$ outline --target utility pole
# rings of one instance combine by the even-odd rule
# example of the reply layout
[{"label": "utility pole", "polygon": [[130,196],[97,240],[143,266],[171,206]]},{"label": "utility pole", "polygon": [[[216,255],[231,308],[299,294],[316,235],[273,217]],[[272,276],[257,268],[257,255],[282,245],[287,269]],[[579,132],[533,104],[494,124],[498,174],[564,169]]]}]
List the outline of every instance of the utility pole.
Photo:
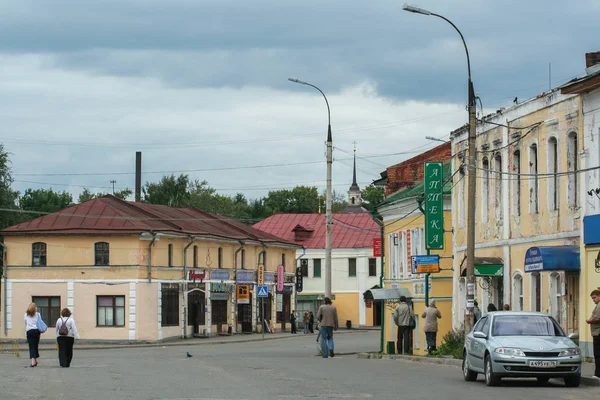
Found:
[{"label": "utility pole", "polygon": [[467,45],[463,35],[454,23],[445,17],[427,10],[407,4],[404,4],[403,10],[413,13],[428,16],[434,16],[444,20],[450,24],[459,34],[464,46],[466,52],[468,72],[468,154],[467,162],[468,170],[467,176],[468,180],[467,209],[467,239],[466,260],[467,290],[466,305],[464,323],[465,333],[469,333],[473,326],[474,291],[475,287],[474,269],[475,253],[475,232],[476,176],[476,98],[472,81],[471,74],[470,58]]},{"label": "utility pole", "polygon": [[111,180],[110,182],[112,185],[112,193],[114,196],[115,192],[115,188],[116,180]]}]

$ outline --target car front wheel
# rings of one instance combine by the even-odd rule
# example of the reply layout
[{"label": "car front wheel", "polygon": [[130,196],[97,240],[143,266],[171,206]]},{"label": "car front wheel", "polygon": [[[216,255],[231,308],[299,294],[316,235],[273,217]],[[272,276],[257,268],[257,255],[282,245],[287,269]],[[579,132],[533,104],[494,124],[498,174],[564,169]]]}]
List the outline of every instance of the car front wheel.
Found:
[{"label": "car front wheel", "polygon": [[477,377],[478,374],[469,368],[468,360],[467,359],[467,351],[463,352],[463,364],[462,362],[463,376],[465,381],[474,381],[478,378]]},{"label": "car front wheel", "polygon": [[579,387],[580,385],[581,379],[581,375],[577,375],[575,376],[565,377],[564,379],[566,388],[567,387]]},{"label": "car front wheel", "polygon": [[496,386],[500,383],[500,378],[493,372],[492,367],[491,356],[487,355],[485,359],[485,382],[487,386]]}]

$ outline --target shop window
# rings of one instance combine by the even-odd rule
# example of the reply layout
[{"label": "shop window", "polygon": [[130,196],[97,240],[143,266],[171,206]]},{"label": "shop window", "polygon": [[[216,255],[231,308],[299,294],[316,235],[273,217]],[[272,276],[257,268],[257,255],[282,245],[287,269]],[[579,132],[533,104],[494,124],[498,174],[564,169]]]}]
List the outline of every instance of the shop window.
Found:
[{"label": "shop window", "polygon": [[32,266],[47,266],[47,248],[46,243],[41,242],[37,242],[32,244]]},{"label": "shop window", "polygon": [[179,288],[178,284],[161,284],[161,326],[165,327],[168,326],[179,326]]},{"label": "shop window", "polygon": [[376,277],[377,275],[377,259],[375,258],[369,258],[369,276],[372,277]]},{"label": "shop window", "polygon": [[125,296],[97,296],[97,326],[101,326],[110,327],[110,326],[119,327],[125,326]]},{"label": "shop window", "polygon": [[348,264],[349,266],[348,271],[349,277],[356,277],[357,275],[357,259],[355,258],[350,258],[348,260]]},{"label": "shop window", "polygon": [[568,176],[568,197],[569,205],[574,206],[578,205],[578,176],[577,172],[578,158],[578,145],[577,132],[569,132],[567,139],[567,169],[569,173]]},{"label": "shop window", "polygon": [[212,325],[227,324],[227,300],[211,300],[212,312]]},{"label": "shop window", "polygon": [[60,296],[32,296],[32,302],[36,304],[38,311],[48,326],[53,327],[55,326],[56,322],[60,317],[61,305],[61,300]]},{"label": "shop window", "polygon": [[550,137],[548,140],[548,171],[550,175],[548,180],[549,192],[548,201],[550,210],[557,210],[559,202],[559,190],[558,183],[559,185],[558,174],[558,145],[556,137]]},{"label": "shop window", "polygon": [[172,267],[173,265],[173,246],[174,245],[170,244],[168,246],[168,267]]},{"label": "shop window", "polygon": [[313,262],[313,278],[321,278],[321,259],[314,259]]},{"label": "shop window", "polygon": [[482,161],[482,178],[483,176],[481,196],[482,200],[482,222],[489,222],[489,173],[490,175],[489,168],[489,163],[488,159],[484,157]]},{"label": "shop window", "polygon": [[99,242],[95,243],[95,265],[98,266],[105,266],[109,265],[109,243],[103,242]]},{"label": "shop window", "polygon": [[520,151],[516,150],[513,154],[513,171],[516,175],[513,180],[513,197],[512,195],[514,213],[517,217],[521,215],[521,158]]}]

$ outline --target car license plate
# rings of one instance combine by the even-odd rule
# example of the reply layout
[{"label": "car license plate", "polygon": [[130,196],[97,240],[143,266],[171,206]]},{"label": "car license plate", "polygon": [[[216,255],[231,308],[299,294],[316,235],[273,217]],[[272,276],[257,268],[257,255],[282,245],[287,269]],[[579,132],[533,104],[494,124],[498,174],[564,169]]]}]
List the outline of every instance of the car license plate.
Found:
[{"label": "car license plate", "polygon": [[533,360],[529,362],[529,366],[531,367],[542,368],[556,368],[558,362],[554,361],[545,361],[537,360]]}]

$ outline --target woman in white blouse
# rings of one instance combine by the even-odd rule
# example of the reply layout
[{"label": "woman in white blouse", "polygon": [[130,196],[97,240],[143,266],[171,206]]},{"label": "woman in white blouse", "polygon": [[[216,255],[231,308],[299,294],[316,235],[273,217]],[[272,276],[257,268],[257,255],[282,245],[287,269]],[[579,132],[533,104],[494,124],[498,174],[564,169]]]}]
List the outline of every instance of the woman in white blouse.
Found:
[{"label": "woman in white blouse", "polygon": [[57,342],[59,351],[59,360],[60,366],[68,368],[72,360],[74,340],[79,339],[79,335],[76,326],[75,322],[69,309],[65,308],[61,310],[61,318],[58,319],[56,325]]},{"label": "woman in white blouse", "polygon": [[37,308],[35,303],[30,303],[24,316],[24,320],[26,328],[26,335],[29,348],[29,352],[31,361],[31,367],[35,367],[38,365],[37,358],[39,358],[39,347],[40,335],[41,333],[38,326],[38,320],[41,320],[41,315],[37,312]]}]

